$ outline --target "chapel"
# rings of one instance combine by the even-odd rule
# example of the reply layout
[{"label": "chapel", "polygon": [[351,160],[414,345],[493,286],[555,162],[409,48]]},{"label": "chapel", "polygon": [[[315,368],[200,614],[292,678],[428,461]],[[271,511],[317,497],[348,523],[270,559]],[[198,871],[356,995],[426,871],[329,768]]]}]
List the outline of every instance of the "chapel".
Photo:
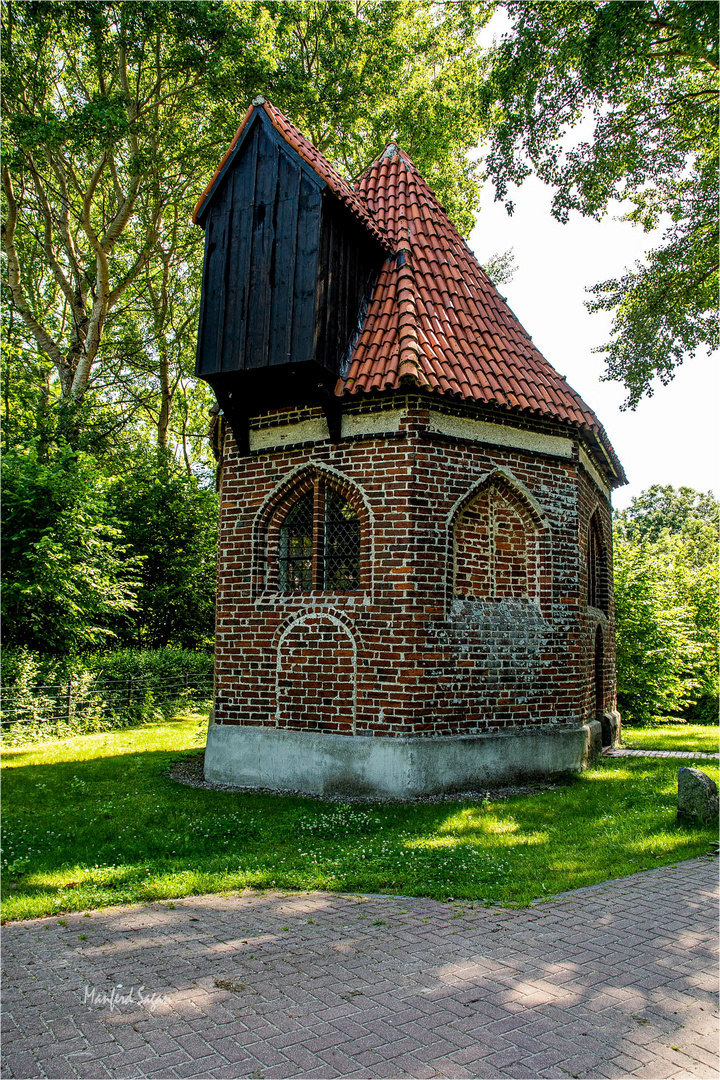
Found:
[{"label": "chapel", "polygon": [[204,760],[208,780],[268,789],[399,798],[468,791],[582,768],[619,739],[620,719],[616,711],[610,494],[626,477],[604,430],[591,409],[545,359],[483,270],[408,155],[392,142],[351,187],[276,106],[256,97],[192,218],[206,233],[196,372],[216,393],[213,439],[219,463],[220,521],[215,662],[215,703]]}]

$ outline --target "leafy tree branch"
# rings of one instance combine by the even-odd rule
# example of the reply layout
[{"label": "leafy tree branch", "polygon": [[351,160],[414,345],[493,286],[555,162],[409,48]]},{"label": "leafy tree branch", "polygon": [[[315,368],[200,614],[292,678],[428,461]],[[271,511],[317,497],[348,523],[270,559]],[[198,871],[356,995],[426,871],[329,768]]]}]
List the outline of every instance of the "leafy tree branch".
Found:
[{"label": "leafy tree branch", "polygon": [[[514,28],[497,46],[481,96],[481,112],[492,129],[486,168],[509,212],[513,209],[510,191],[533,172],[554,189],[553,215],[564,223],[573,211],[600,220],[622,202],[629,206],[626,217],[646,230],[664,228],[662,245],[647,253],[646,260],[615,280],[593,286],[589,309],[613,311],[612,340],[598,350],[607,358],[607,377],[624,383],[628,391],[626,407],[634,408],[643,397],[653,393],[653,379],[668,383],[678,365],[701,349],[713,350],[718,344],[717,303],[718,232],[718,18],[713,5],[693,0],[606,0],[557,0],[552,4],[504,0]],[[591,127],[592,137],[572,143],[573,131]]]}]

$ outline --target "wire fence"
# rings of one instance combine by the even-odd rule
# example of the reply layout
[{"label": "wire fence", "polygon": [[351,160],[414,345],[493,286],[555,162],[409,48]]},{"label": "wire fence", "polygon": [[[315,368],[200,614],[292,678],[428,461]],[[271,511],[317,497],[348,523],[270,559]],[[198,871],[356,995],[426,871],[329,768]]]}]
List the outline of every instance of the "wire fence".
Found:
[{"label": "wire fence", "polygon": [[103,730],[164,717],[177,710],[207,704],[213,697],[213,676],[186,673],[168,678],[127,676],[123,678],[107,678],[92,672],[82,671],[69,678],[67,682],[54,684],[30,684],[21,679],[13,685],[3,687],[0,702],[0,730],[4,742],[23,740],[30,736],[38,737]]}]

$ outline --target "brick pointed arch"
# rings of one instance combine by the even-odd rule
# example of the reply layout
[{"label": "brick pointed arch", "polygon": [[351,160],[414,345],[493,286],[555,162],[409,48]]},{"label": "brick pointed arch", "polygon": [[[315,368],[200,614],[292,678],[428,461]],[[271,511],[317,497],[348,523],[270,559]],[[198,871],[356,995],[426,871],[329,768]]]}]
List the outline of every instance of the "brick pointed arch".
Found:
[{"label": "brick pointed arch", "polygon": [[312,462],[291,471],[266,497],[256,514],[252,528],[253,546],[252,577],[253,595],[256,600],[268,594],[278,595],[271,580],[276,543],[275,528],[287,514],[296,500],[321,480],[325,486],[334,489],[348,502],[358,516],[360,524],[360,561],[361,591],[373,594],[374,515],[365,493],[357,483],[339,470],[318,462]]},{"label": "brick pointed arch", "polygon": [[528,489],[512,472],[509,468],[499,466],[475,482],[464,494],[457,499],[450,511],[448,518],[448,525],[451,530],[458,515],[479,493],[490,485],[497,482],[506,484],[509,488],[514,490],[517,495],[527,506],[528,512],[532,514],[537,524],[537,528],[549,531],[550,527],[549,521],[541,505]]},{"label": "brick pointed arch", "polygon": [[549,608],[552,584],[550,530],[548,519],[538,502],[508,469],[500,467],[480,479],[455,503],[449,515],[447,529],[448,603],[457,598],[494,600],[511,599],[527,599],[537,604],[544,611]]}]

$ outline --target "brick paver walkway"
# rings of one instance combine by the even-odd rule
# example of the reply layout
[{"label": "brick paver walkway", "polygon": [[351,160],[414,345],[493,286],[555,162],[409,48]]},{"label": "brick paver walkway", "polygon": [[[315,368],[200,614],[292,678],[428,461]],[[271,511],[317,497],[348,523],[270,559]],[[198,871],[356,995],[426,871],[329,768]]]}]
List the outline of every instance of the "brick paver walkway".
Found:
[{"label": "brick paver walkway", "polygon": [[716,753],[669,750],[651,750],[620,748],[607,748],[603,750],[603,756],[616,757],[632,756],[639,757],[668,758],[678,758],[709,759],[716,760],[720,759],[720,755]]},{"label": "brick paver walkway", "polygon": [[237,897],[202,896],[175,902],[76,915],[8,925],[4,932],[5,1000],[4,1075],[8,1077],[193,1077],[197,1078],[424,1077],[717,1077],[715,976],[717,862],[707,857],[578,890],[526,909],[510,910],[383,896],[248,894]]}]

